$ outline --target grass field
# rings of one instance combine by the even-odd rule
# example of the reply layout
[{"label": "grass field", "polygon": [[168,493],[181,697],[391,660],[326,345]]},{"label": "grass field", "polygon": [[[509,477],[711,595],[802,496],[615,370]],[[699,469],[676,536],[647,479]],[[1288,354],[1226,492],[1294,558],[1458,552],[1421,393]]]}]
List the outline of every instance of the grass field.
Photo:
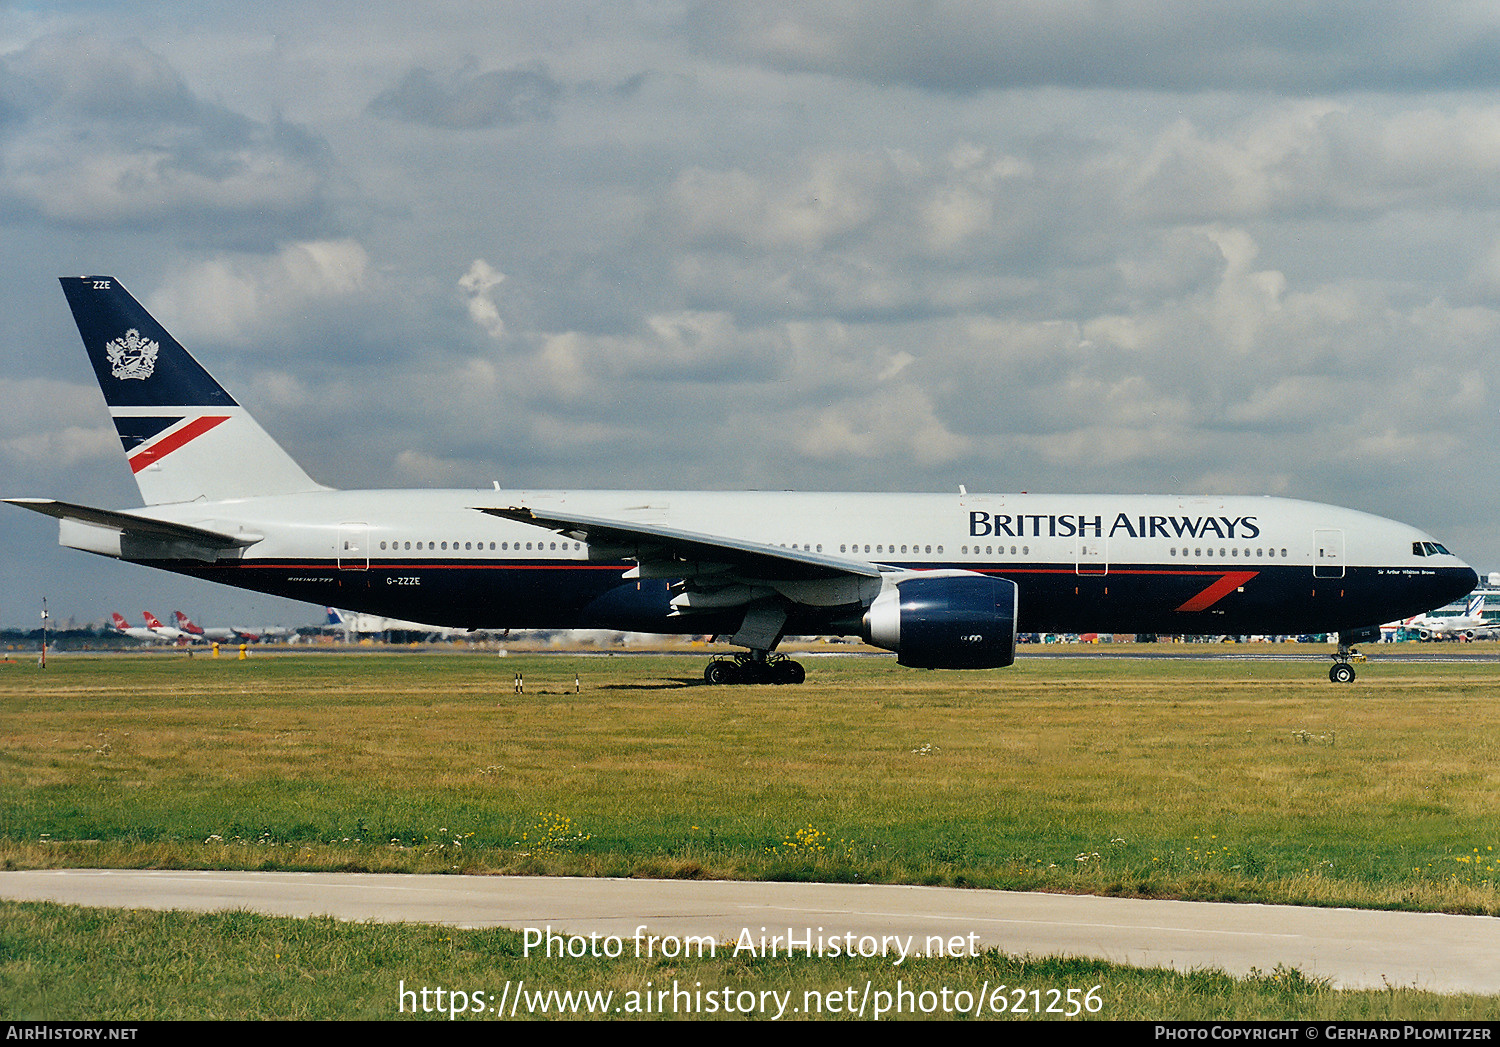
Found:
[{"label": "grass field", "polygon": [[29,664],[0,666],[0,855],[6,867],[94,866],[491,872],[907,882],[1182,898],[1401,908],[1500,915],[1496,852],[1500,837],[1500,664],[1366,664],[1356,684],[1334,687],[1315,663],[1024,659],[1011,670],[963,674],[904,671],[885,659],[811,659],[805,686],[713,688],[699,684],[702,658],[436,655],[280,656],[239,660],[156,656],[56,658],[44,672]]},{"label": "grass field", "polygon": [[10,867],[69,865],[552,873],[913,882],[1137,895],[1500,913],[1495,847],[1500,841],[1500,665],[1372,664],[1352,686],[1332,686],[1312,664],[1214,661],[1029,660],[1007,671],[963,674],[904,671],[881,659],[817,659],[803,687],[704,687],[697,659],[365,655],[228,659],[137,657],[56,659],[44,673],[23,665],[0,670],[0,858]]}]

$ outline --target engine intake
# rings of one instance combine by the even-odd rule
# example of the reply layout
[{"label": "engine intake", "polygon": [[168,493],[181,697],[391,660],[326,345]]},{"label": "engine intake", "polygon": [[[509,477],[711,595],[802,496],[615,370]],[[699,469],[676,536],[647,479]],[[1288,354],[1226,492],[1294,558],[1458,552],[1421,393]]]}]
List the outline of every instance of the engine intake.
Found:
[{"label": "engine intake", "polygon": [[863,620],[863,638],[869,643],[897,652],[900,665],[921,668],[971,669],[1010,666],[1014,660],[1016,635],[1017,586],[1011,581],[966,572],[949,574],[917,574],[892,583],[873,601]]}]

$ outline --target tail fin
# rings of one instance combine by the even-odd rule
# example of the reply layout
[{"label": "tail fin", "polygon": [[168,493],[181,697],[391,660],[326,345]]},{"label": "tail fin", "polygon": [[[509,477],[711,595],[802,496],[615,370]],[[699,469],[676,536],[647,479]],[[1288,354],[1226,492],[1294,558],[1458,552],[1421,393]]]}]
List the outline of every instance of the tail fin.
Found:
[{"label": "tail fin", "polygon": [[60,281],[146,505],[323,490],[113,277],[65,277]]},{"label": "tail fin", "polygon": [[112,615],[113,626],[117,631],[122,632],[129,628],[127,620],[118,612],[113,612]]},{"label": "tail fin", "polygon": [[161,630],[163,627],[161,622],[148,610],[143,613],[143,618],[147,627],[153,630]]},{"label": "tail fin", "polygon": [[205,635],[202,627],[198,626],[194,623],[180,610],[173,611],[177,627],[182,631],[197,636]]}]

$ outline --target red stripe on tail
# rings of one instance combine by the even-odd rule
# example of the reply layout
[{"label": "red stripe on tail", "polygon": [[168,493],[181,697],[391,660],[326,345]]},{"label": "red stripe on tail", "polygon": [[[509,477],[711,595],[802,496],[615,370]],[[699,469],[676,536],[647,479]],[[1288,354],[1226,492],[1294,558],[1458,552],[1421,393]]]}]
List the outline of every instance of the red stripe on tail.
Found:
[{"label": "red stripe on tail", "polygon": [[137,473],[226,420],[230,416],[201,416],[162,439],[142,449],[128,459],[133,473]]}]

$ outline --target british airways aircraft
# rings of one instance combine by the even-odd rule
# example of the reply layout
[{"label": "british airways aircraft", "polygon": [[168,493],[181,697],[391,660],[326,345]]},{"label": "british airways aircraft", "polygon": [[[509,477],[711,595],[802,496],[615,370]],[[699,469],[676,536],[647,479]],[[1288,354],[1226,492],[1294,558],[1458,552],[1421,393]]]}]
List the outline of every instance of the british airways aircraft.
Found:
[{"label": "british airways aircraft", "polygon": [[9,502],[58,519],[61,545],[224,584],[365,613],[467,629],[554,628],[721,635],[745,652],[707,665],[709,683],[802,682],[803,666],[774,652],[785,634],[857,635],[915,668],[982,669],[1011,665],[1018,633],[1103,631],[1187,634],[1339,633],[1331,680],[1353,680],[1352,644],[1378,639],[1380,624],[1443,605],[1476,587],[1476,572],[1431,537],[1411,526],[1348,509],[1279,498],[1016,494],[755,493],[662,491],[334,490],[315,482],[112,276],[61,281],[146,507],[117,511],[46,499],[14,498]]}]

